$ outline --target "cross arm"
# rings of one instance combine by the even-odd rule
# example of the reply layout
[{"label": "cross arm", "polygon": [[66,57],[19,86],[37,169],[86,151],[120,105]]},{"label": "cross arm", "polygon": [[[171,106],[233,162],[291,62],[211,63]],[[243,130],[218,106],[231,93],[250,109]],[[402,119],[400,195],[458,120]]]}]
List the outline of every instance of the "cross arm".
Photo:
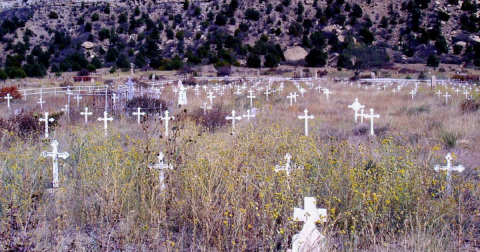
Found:
[{"label": "cross arm", "polygon": [[64,153],[60,153],[56,154],[58,155],[58,157],[65,159],[69,157],[69,153],[67,152],[62,152]]}]

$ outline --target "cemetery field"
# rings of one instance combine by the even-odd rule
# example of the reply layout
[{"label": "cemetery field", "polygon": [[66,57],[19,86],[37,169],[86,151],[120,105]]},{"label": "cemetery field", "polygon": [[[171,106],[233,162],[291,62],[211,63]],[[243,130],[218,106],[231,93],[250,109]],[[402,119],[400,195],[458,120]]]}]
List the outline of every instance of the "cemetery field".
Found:
[{"label": "cemetery field", "polygon": [[[84,83],[52,92],[48,90],[10,100],[0,98],[0,250],[9,251],[229,251],[317,251],[478,251],[480,247],[480,192],[478,172],[480,157],[480,94],[475,84],[457,84],[437,81],[437,87],[431,87],[430,82],[335,82],[329,79],[282,80],[213,78],[195,80],[195,85],[181,87],[175,78],[161,84],[137,79],[130,87],[122,82],[105,87],[97,84],[89,90]],[[299,247],[294,243],[312,222],[312,228],[321,232],[314,245]],[[314,197],[316,209],[326,209],[312,220],[305,197]],[[357,114],[352,108],[356,98],[363,107]],[[45,112],[49,112],[48,138],[45,133]],[[178,106],[183,91],[186,96],[185,105]],[[58,166],[58,180],[55,180],[55,162]],[[299,218],[294,212],[309,212]]]}]

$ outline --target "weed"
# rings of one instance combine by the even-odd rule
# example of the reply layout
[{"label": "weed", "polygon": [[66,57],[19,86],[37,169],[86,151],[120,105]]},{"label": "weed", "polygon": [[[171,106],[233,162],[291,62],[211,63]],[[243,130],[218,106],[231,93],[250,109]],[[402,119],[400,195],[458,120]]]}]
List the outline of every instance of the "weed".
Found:
[{"label": "weed", "polygon": [[479,110],[480,106],[480,99],[473,99],[469,100],[465,100],[460,104],[460,108],[463,113],[475,112],[475,111]]},{"label": "weed", "polygon": [[452,132],[448,132],[444,131],[441,135],[441,139],[444,145],[447,149],[450,149],[455,147],[459,138],[459,135],[456,133]]},{"label": "weed", "polygon": [[190,115],[190,116],[196,123],[203,126],[211,132],[213,132],[217,129],[223,126],[227,123],[225,117],[228,116],[228,111],[224,108],[222,104],[215,104],[212,108],[208,110],[204,113],[204,110],[201,108],[194,109]]}]

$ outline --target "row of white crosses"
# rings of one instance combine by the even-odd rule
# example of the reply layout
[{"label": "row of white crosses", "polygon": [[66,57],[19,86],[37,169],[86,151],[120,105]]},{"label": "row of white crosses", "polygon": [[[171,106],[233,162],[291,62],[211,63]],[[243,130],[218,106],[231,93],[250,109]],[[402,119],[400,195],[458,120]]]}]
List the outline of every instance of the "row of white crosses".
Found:
[{"label": "row of white crosses", "polygon": [[243,118],[247,118],[248,121],[250,121],[250,118],[254,118],[255,116],[255,114],[252,114],[250,109],[248,109],[247,112],[247,114],[240,116],[236,116],[236,111],[234,110],[232,110],[232,115],[230,116],[226,116],[225,119],[228,120],[232,121],[232,130],[231,132],[233,136],[235,133],[235,121],[238,121],[242,119]]},{"label": "row of white crosses", "polygon": [[[374,110],[372,107],[370,110],[370,114],[364,114],[362,109],[366,107],[358,102],[358,98],[355,98],[355,102],[353,104],[349,105],[348,104],[348,108],[352,108],[353,109],[355,113],[354,118],[356,124],[357,122],[357,117],[360,116],[362,119],[361,123],[363,123],[363,118],[369,118],[370,120],[370,133],[373,137],[374,135],[374,131],[373,120],[374,118],[378,118],[381,116],[378,114],[374,114]],[[359,115],[358,111],[359,110],[361,110],[361,112]]]}]

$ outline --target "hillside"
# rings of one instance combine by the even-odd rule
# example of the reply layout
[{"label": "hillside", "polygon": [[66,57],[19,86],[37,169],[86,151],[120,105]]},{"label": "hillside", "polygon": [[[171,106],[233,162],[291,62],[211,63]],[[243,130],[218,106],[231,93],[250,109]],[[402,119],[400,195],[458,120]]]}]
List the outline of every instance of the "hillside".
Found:
[{"label": "hillside", "polygon": [[[317,67],[329,66],[356,70],[377,69],[387,67],[393,63],[420,63],[435,67],[442,63],[480,66],[480,39],[477,34],[480,26],[480,20],[476,2],[449,0],[448,2],[423,0],[374,2],[370,0],[358,2],[341,0],[331,1],[296,1],[287,0],[268,2],[264,0],[192,2],[132,1],[90,1],[83,3],[76,1],[56,2],[55,6],[46,1],[37,0],[18,3],[1,13],[0,46],[2,53],[0,65],[6,72],[0,71],[0,78],[39,77],[46,75],[47,71],[58,72],[87,70],[84,74],[106,66],[113,71],[130,68],[132,63],[138,69],[179,69],[183,67],[190,71],[194,66],[212,64],[224,74],[228,74],[230,66],[264,67],[273,68],[281,64],[290,64]],[[283,53],[296,46],[302,47],[307,55],[304,60]]]}]

